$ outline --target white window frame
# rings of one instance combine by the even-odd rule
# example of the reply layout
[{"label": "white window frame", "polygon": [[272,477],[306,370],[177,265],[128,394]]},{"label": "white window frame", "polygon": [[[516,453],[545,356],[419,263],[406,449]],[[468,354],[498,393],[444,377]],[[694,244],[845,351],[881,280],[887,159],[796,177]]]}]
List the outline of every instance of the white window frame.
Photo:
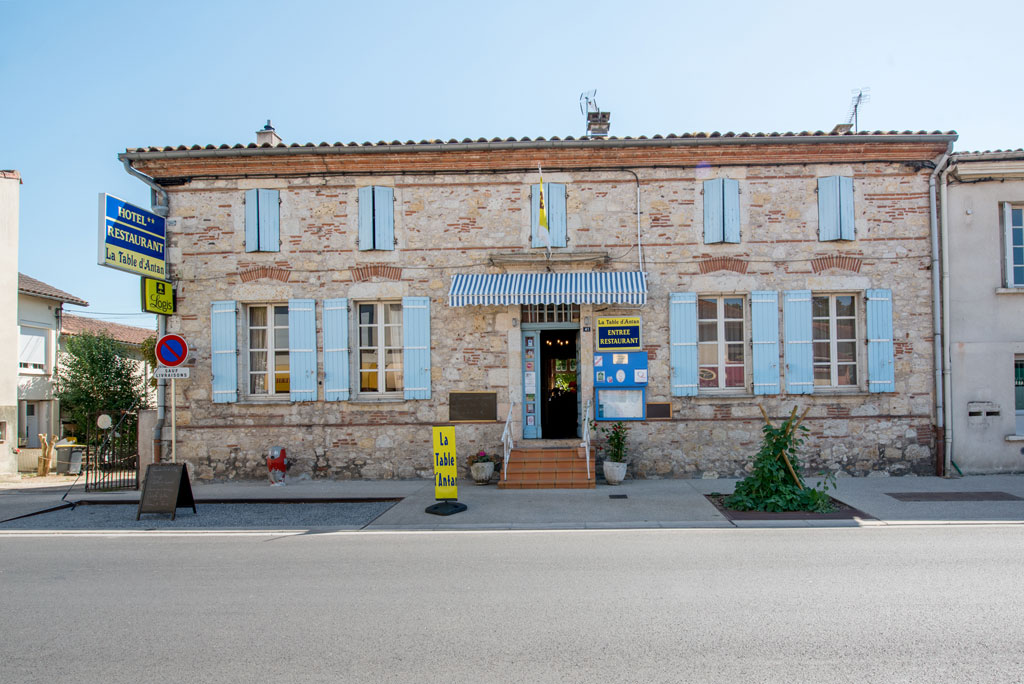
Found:
[{"label": "white window frame", "polygon": [[[49,355],[50,339],[50,329],[42,327],[29,325],[19,325],[19,352],[18,365],[19,373],[24,374],[34,374],[45,375],[49,373],[50,367]],[[31,364],[23,362],[21,358],[21,337],[27,330],[31,330],[33,338],[37,336],[42,338],[43,364]]]},{"label": "white window frame", "polygon": [[[1024,244],[1019,245],[1021,260],[1019,265],[1015,264],[1014,251],[1015,247],[1013,237],[1013,212],[1021,212],[1022,224],[1024,223],[1024,205],[1003,202],[1003,210],[1005,273],[1005,281],[1008,288],[1024,288],[1024,276],[1019,280],[1015,278],[1015,268],[1024,268]],[[1020,228],[1023,242],[1024,242],[1024,224]]]},{"label": "white window frame", "polygon": [[1024,436],[1024,396],[1024,386],[1018,385],[1018,374],[1017,370],[1018,366],[1024,367],[1024,355],[1016,355],[1014,358],[1014,373],[1013,377],[1014,385],[1015,413],[1015,434]]},{"label": "white window frame", "polygon": [[[859,294],[851,292],[812,292],[811,299],[812,333],[812,379],[815,391],[832,389],[841,390],[859,389],[862,385],[865,371],[860,348],[862,343],[861,334],[864,325],[860,317],[861,299]],[[826,340],[814,337],[815,333],[814,323],[819,320],[828,320],[829,324],[829,360],[821,363],[815,353],[815,345],[825,342]],[[839,316],[836,312],[836,302],[839,297],[852,297],[852,315]],[[853,320],[854,330],[852,338],[837,338],[838,320]],[[856,380],[853,384],[839,384],[839,366],[853,366]],[[838,343],[852,343],[854,351],[853,361],[839,361],[838,356]],[[815,315],[815,299],[828,298],[829,304],[829,312],[827,317]],[[815,370],[826,365],[829,367],[829,384],[818,384]]]},{"label": "white window frame", "polygon": [[[354,378],[355,396],[363,399],[380,398],[404,398],[404,352],[402,299],[384,299],[355,301],[353,307],[353,338],[355,342],[352,366],[350,375]],[[364,370],[362,366],[363,351],[374,350],[376,358],[376,368],[367,370],[366,375],[375,375],[376,389],[363,389]],[[375,323],[364,323],[361,319],[362,309],[369,306],[374,307]],[[391,305],[398,305],[398,322],[386,322],[385,312]],[[376,344],[364,344],[363,331],[370,329],[376,330]],[[397,373],[397,389],[387,390],[386,373]],[[387,367],[388,352],[397,352],[399,361],[398,367]],[[392,331],[392,345],[386,345],[388,328]]]},{"label": "white window frame", "polygon": [[[287,319],[288,301],[284,302],[269,302],[245,303],[244,308],[245,362],[244,395],[251,399],[277,399],[290,397],[290,364],[287,370],[289,377],[289,388],[277,392],[276,377],[279,372],[272,362],[278,353],[288,352],[288,348],[278,348],[275,331],[282,329],[289,334]],[[267,326],[251,326],[251,311],[262,308],[267,310]],[[266,347],[262,348],[252,348],[252,332],[254,328],[265,330]],[[264,353],[266,357],[265,369],[258,371],[252,370],[252,353]],[[265,392],[253,392],[252,378],[260,374],[264,375]],[[285,308],[286,323],[282,326],[274,324],[275,307]]]},{"label": "white window frame", "polygon": [[[749,297],[744,294],[697,294],[697,334],[698,356],[697,366],[698,380],[698,393],[746,392],[749,388],[751,355],[750,342],[750,314]],[[700,378],[701,368],[708,365],[701,363],[700,356],[701,346],[705,347],[715,345],[717,352],[717,375],[718,385],[714,387],[702,386]],[[726,368],[737,367],[741,364],[727,362],[728,346],[740,346],[743,351],[743,381],[741,385],[726,386]],[[734,318],[725,318],[725,301],[730,299],[739,299],[743,308],[742,317],[738,319]],[[738,322],[742,324],[741,340],[738,342],[725,340],[725,324]],[[700,318],[701,300],[716,300],[716,318],[711,319]],[[701,341],[702,323],[706,324],[712,321],[716,322],[716,341]]]}]

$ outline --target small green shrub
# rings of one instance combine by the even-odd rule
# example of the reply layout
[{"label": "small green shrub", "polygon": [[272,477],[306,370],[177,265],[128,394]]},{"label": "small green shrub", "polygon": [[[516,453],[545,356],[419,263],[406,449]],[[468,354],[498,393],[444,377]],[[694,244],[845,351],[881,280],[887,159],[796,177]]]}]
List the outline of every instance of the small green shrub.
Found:
[{"label": "small green shrub", "polygon": [[764,436],[751,473],[736,485],[734,493],[723,500],[724,505],[732,510],[777,512],[794,511],[827,512],[834,510],[834,506],[826,490],[835,486],[834,475],[828,474],[818,488],[805,486],[802,479],[802,469],[796,452],[805,440],[800,435],[808,429],[800,424],[804,416],[797,418],[795,406],[790,417],[777,427],[773,426],[765,413],[766,424],[761,428]]}]

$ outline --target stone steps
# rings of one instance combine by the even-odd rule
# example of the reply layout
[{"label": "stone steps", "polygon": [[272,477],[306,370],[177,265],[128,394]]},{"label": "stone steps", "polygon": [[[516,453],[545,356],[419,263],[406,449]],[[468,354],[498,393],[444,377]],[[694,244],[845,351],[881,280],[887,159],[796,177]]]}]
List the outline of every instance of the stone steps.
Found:
[{"label": "stone steps", "polygon": [[506,470],[502,473],[497,486],[502,489],[556,489],[595,488],[596,450],[591,446],[589,477],[583,447],[541,447],[513,448]]}]

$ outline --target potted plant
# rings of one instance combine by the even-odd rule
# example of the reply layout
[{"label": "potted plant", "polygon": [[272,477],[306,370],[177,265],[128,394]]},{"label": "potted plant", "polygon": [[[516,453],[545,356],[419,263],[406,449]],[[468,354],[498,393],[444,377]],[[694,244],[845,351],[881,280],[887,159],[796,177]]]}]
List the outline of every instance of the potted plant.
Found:
[{"label": "potted plant", "polygon": [[474,481],[477,485],[487,485],[489,482],[495,470],[495,462],[492,456],[482,450],[469,458],[470,473]]},{"label": "potted plant", "polygon": [[623,421],[618,421],[609,425],[604,425],[592,420],[592,428],[603,433],[607,441],[606,447],[602,447],[606,454],[606,458],[602,462],[603,472],[608,485],[618,485],[625,477],[627,466],[627,439],[629,427]]}]

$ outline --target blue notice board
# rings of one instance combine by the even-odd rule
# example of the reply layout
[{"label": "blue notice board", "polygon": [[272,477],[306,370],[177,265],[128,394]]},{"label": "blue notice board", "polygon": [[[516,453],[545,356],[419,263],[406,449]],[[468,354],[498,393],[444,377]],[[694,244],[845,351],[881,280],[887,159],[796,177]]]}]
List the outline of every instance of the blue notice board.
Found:
[{"label": "blue notice board", "polygon": [[594,382],[596,401],[596,420],[601,421],[636,420],[645,420],[646,414],[645,389],[648,383],[648,359],[647,352],[599,352],[594,354]]}]

